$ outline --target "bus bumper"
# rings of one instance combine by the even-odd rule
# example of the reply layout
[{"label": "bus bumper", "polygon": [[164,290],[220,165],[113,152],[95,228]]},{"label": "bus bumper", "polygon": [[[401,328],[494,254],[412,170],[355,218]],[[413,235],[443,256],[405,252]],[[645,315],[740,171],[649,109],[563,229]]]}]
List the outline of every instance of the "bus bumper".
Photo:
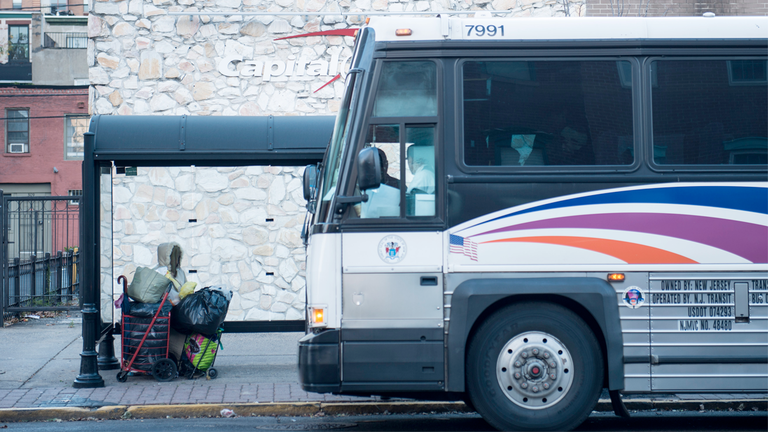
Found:
[{"label": "bus bumper", "polygon": [[299,381],[304,391],[318,393],[338,393],[340,389],[340,347],[339,330],[327,330],[316,334],[308,334],[299,340]]}]

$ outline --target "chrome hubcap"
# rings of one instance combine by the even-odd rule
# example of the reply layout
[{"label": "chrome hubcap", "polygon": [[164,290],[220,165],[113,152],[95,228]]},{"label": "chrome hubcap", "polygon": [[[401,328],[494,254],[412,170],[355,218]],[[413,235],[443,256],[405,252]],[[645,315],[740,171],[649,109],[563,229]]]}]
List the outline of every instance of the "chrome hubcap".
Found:
[{"label": "chrome hubcap", "polygon": [[507,342],[500,353],[497,362],[497,380],[504,394],[512,401],[519,406],[530,409],[542,409],[554,405],[563,398],[570,388],[573,381],[573,363],[570,354],[566,348],[558,339],[551,335],[543,332],[526,332],[515,337]]}]

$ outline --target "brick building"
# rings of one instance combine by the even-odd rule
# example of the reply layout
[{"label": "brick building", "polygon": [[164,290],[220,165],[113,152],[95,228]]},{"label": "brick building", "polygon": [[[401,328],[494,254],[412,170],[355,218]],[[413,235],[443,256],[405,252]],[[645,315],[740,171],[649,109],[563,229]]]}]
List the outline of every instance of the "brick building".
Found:
[{"label": "brick building", "polygon": [[5,119],[0,125],[6,143],[0,164],[0,188],[7,194],[36,194],[61,196],[78,194],[81,189],[82,133],[88,122],[87,109],[88,89],[80,87],[26,86],[0,87],[0,106],[3,110]]},{"label": "brick building", "polygon": [[764,16],[768,14],[768,1],[764,0],[587,0],[586,16],[631,16],[635,17],[686,16],[700,16],[707,12],[711,12],[718,16]]},{"label": "brick building", "polygon": [[0,189],[6,195],[80,195],[81,188],[82,135],[88,125],[88,71],[86,58],[87,38],[87,17],[82,15],[87,9],[81,0],[55,1],[1,0],[0,6],[0,128],[3,144],[0,154]]}]

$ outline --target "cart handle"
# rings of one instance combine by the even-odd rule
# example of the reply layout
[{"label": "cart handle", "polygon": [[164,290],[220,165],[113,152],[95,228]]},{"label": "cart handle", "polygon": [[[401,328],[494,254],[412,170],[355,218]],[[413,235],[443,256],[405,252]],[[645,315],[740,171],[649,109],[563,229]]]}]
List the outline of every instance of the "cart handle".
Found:
[{"label": "cart handle", "polygon": [[120,283],[122,283],[123,289],[123,293],[126,294],[127,294],[127,280],[126,276],[122,275],[121,275],[117,278],[117,282]]}]

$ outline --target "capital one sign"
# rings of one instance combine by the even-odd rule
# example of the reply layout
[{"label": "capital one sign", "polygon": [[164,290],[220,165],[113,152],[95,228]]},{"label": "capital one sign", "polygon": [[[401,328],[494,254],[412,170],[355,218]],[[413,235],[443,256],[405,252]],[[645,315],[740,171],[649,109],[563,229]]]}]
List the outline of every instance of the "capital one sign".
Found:
[{"label": "capital one sign", "polygon": [[[284,76],[288,79],[306,76],[335,76],[341,72],[346,72],[349,67],[348,63],[352,56],[340,57],[343,49],[332,53],[330,62],[323,60],[311,60],[304,58],[298,58],[292,54],[286,61],[274,58],[266,58],[250,60],[245,60],[241,55],[231,55],[223,58],[218,64],[217,70],[223,75],[229,77],[262,77],[262,81],[270,81],[275,78]],[[337,29],[290,36],[276,39],[276,41],[297,38],[302,38],[314,36],[355,36],[358,29],[350,28],[346,29]]]},{"label": "capital one sign", "polygon": [[334,76],[341,72],[346,72],[349,67],[348,63],[352,56],[340,57],[341,52],[334,52],[331,57],[330,62],[325,60],[310,60],[290,55],[287,61],[274,58],[262,58],[251,60],[246,60],[240,55],[231,55],[223,58],[218,64],[217,71],[226,77],[262,77],[262,81],[270,81],[274,78],[280,77],[295,78],[305,76]]}]

